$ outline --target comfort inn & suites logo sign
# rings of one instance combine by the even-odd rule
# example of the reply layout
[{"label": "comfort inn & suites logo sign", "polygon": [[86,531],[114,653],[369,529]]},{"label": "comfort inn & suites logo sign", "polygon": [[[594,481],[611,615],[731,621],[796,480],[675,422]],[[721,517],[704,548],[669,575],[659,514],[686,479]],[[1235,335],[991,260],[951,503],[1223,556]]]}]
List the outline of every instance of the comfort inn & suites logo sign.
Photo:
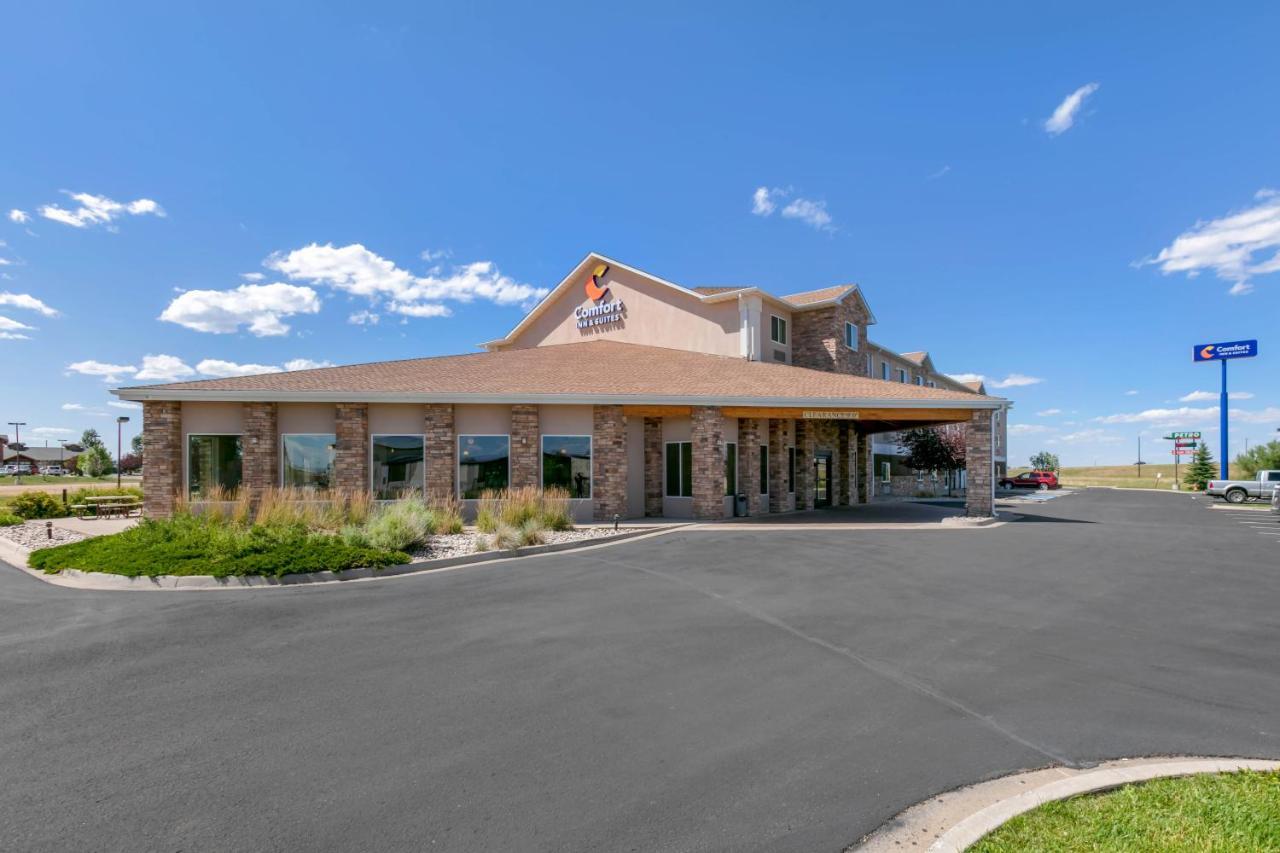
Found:
[{"label": "comfort inn & suites logo sign", "polygon": [[627,308],[620,298],[604,301],[610,292],[609,287],[603,280],[610,267],[606,264],[598,264],[584,282],[584,291],[591,304],[575,308],[574,315],[580,329],[623,322]]}]

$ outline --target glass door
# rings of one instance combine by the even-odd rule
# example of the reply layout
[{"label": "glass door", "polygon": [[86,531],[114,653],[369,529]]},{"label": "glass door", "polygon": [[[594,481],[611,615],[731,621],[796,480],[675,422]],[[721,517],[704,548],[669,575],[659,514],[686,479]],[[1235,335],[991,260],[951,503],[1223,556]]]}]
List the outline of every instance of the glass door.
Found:
[{"label": "glass door", "polygon": [[827,507],[832,504],[832,454],[828,451],[820,451],[815,454],[814,501],[814,507]]}]

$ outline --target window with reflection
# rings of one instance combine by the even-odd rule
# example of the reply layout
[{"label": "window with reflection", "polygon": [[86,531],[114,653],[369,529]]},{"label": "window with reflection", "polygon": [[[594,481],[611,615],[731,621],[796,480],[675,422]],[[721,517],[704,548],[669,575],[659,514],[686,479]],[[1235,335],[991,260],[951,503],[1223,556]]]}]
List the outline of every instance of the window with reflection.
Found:
[{"label": "window with reflection", "polygon": [[373,435],[372,442],[371,488],[376,500],[393,500],[425,492],[425,444],[423,435]]},{"label": "window with reflection", "polygon": [[207,497],[215,490],[220,489],[230,498],[239,487],[242,479],[242,435],[188,435],[188,486],[189,496],[194,499]]},{"label": "window with reflection", "polygon": [[590,436],[544,435],[542,439],[542,488],[561,488],[567,491],[573,499],[587,499],[591,497],[591,458],[592,448]]},{"label": "window with reflection", "polygon": [[336,438],[335,434],[288,434],[281,437],[282,447],[281,457],[283,486],[308,490],[322,491],[331,489],[333,485],[335,462]]},{"label": "window with reflection", "polygon": [[478,499],[484,492],[506,489],[509,483],[509,435],[460,435],[458,441],[459,493],[463,499]]}]

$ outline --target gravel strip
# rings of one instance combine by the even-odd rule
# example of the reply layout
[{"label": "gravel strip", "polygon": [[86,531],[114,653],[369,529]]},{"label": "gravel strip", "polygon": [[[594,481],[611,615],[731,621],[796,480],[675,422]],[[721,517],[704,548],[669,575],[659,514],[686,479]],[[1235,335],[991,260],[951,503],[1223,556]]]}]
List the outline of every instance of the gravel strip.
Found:
[{"label": "gravel strip", "polygon": [[[478,550],[476,544],[479,539],[489,535],[476,532],[466,532],[458,534],[450,534],[436,535],[429,538],[425,546],[411,553],[414,560],[436,559],[454,557],[474,553]],[[546,544],[582,541],[616,535],[620,533],[630,532],[634,528],[620,528],[616,530],[610,527],[586,527],[563,531],[549,531],[545,533]]]},{"label": "gravel strip", "polygon": [[54,526],[52,540],[48,536],[45,520],[32,520],[19,525],[0,527],[0,536],[7,540],[28,551],[55,545],[79,541],[88,538],[84,534]]}]

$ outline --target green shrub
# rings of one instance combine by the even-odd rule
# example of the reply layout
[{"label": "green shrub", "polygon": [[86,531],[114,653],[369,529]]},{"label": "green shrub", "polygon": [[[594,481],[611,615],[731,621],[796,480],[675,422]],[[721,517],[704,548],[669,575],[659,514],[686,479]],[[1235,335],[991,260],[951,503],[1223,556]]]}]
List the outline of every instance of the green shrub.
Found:
[{"label": "green shrub", "polygon": [[210,575],[220,577],[243,575],[282,575],[326,570],[333,571],[366,566],[377,567],[408,562],[409,555],[399,551],[359,545],[332,534],[311,532],[300,524],[238,526],[187,514],[169,519],[144,519],[140,524],[124,532],[34,551],[29,558],[30,566],[52,573],[68,568],[133,576],[180,575]]},{"label": "green shrub", "polygon": [[13,513],[24,519],[44,519],[65,517],[67,512],[62,503],[52,495],[42,491],[25,491],[14,498],[10,508]]},{"label": "green shrub", "polygon": [[0,527],[17,525],[23,523],[24,519],[16,515],[6,511],[0,511]]},{"label": "green shrub", "polygon": [[365,536],[372,547],[390,550],[406,550],[420,545],[434,532],[437,520],[433,512],[419,500],[410,498],[385,505],[376,510],[364,527]]}]

